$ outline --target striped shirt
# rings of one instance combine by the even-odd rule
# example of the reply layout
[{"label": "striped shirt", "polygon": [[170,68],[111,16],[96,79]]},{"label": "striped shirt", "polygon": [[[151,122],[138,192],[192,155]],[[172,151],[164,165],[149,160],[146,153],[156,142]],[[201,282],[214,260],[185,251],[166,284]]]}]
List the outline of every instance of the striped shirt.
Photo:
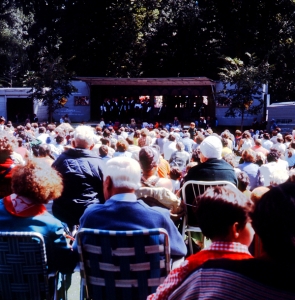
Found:
[{"label": "striped shirt", "polygon": [[147,299],[149,300],[162,299],[160,300],[167,299],[172,294],[174,290],[178,288],[187,277],[197,268],[209,259],[224,258],[234,259],[235,260],[252,258],[252,257],[248,250],[247,246],[239,243],[221,242],[213,242],[208,248],[201,251],[189,257],[184,261],[180,267],[173,270],[172,271],[165,280],[163,284],[158,287],[155,294],[150,295]]},{"label": "striped shirt", "polygon": [[185,299],[214,299],[259,300],[266,299],[271,300],[286,299],[295,299],[295,288],[293,282],[295,271],[291,268],[279,266],[276,267],[271,261],[254,259],[235,261],[223,260],[215,260],[209,261],[190,275],[182,284],[179,288],[174,291],[168,298],[168,300]]}]

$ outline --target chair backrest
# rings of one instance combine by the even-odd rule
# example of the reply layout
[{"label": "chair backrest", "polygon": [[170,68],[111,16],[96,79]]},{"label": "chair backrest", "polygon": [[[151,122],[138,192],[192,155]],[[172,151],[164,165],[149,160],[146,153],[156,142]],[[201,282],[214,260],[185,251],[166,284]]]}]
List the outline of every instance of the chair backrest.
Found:
[{"label": "chair backrest", "polygon": [[[205,192],[205,191],[208,187],[229,185],[235,188],[237,188],[233,183],[226,181],[197,181],[192,180],[185,182],[181,189],[182,197],[183,201],[187,206],[187,214],[184,218],[184,224],[197,225],[195,224],[194,224],[193,220],[191,220],[193,215],[192,211],[192,206],[194,206],[194,199]],[[184,225],[183,230],[185,230],[185,226]]]},{"label": "chair backrest", "polygon": [[170,271],[170,248],[168,235],[166,229],[154,229],[127,231],[111,231],[90,229],[84,228],[79,231],[77,235],[78,250],[80,257],[80,267],[81,275],[86,292],[86,298],[97,299],[137,299],[135,300],[145,299],[149,294],[154,293],[156,289],[164,280]]},{"label": "chair backrest", "polygon": [[37,299],[50,299],[46,263],[47,263],[45,246],[43,237],[41,234],[32,232],[0,232],[0,300],[15,299]]}]

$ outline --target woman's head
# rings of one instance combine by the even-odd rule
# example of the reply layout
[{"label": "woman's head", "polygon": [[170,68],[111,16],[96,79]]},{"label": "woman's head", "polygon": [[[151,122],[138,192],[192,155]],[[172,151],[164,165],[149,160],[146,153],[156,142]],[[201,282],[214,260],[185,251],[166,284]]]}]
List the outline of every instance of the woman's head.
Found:
[{"label": "woman's head", "polygon": [[119,139],[116,145],[116,148],[118,152],[125,152],[128,148],[128,143],[123,139],[120,140]]},{"label": "woman's head", "polygon": [[255,152],[251,149],[247,149],[243,151],[242,154],[242,158],[244,161],[245,162],[252,162],[252,163],[256,161],[256,156]]},{"label": "woman's head", "polygon": [[49,200],[58,198],[61,194],[63,189],[63,184],[62,179],[58,172],[52,168],[47,164],[35,160],[31,160],[24,166],[17,165],[13,170],[12,179],[12,189],[13,193],[23,196],[27,197],[35,203],[41,203],[46,204]]},{"label": "woman's head", "polygon": [[249,131],[244,131],[242,135],[242,139],[243,138],[247,139],[251,137],[251,135]]},{"label": "woman's head", "polygon": [[140,133],[142,137],[145,137],[149,135],[149,133],[148,129],[144,128],[142,129],[141,129]]}]

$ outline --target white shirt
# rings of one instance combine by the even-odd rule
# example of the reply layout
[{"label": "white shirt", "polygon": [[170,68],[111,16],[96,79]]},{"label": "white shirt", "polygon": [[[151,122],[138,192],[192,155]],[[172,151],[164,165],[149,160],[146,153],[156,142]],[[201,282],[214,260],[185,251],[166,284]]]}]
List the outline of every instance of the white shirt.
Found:
[{"label": "white shirt", "polygon": [[268,150],[269,152],[272,146],[273,146],[273,142],[269,140],[262,139],[262,147]]},{"label": "white shirt", "polygon": [[171,156],[173,152],[177,151],[176,144],[176,142],[174,141],[170,141],[168,140],[163,146],[164,159],[168,161],[169,161]]},{"label": "white shirt", "polygon": [[37,136],[37,140],[38,139],[43,143],[41,144],[46,144],[46,141],[49,136],[49,134],[45,133],[41,133],[41,134]]},{"label": "white shirt", "polygon": [[260,174],[261,181],[263,181],[263,185],[266,186],[270,186],[270,175],[279,170],[286,170],[286,167],[282,164],[278,162],[271,162],[261,166],[259,170]]},{"label": "white shirt", "polygon": [[286,146],[284,144],[280,143],[278,143],[274,144],[271,148],[271,149],[275,149],[279,151],[282,155],[284,155],[286,150]]},{"label": "white shirt", "polygon": [[117,194],[113,195],[110,199],[117,201],[133,202],[137,202],[137,198],[135,194],[133,193],[120,193],[122,194]]}]

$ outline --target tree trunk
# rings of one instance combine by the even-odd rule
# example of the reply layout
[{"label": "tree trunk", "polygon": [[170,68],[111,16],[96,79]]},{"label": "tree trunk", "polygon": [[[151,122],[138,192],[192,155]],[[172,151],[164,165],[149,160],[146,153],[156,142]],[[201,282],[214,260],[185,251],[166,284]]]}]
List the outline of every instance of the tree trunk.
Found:
[{"label": "tree trunk", "polygon": [[241,118],[241,130],[243,133],[243,129],[244,115],[244,111],[242,111]]},{"label": "tree trunk", "polygon": [[51,123],[52,123],[53,117],[53,112],[52,105],[48,105],[48,122]]}]

